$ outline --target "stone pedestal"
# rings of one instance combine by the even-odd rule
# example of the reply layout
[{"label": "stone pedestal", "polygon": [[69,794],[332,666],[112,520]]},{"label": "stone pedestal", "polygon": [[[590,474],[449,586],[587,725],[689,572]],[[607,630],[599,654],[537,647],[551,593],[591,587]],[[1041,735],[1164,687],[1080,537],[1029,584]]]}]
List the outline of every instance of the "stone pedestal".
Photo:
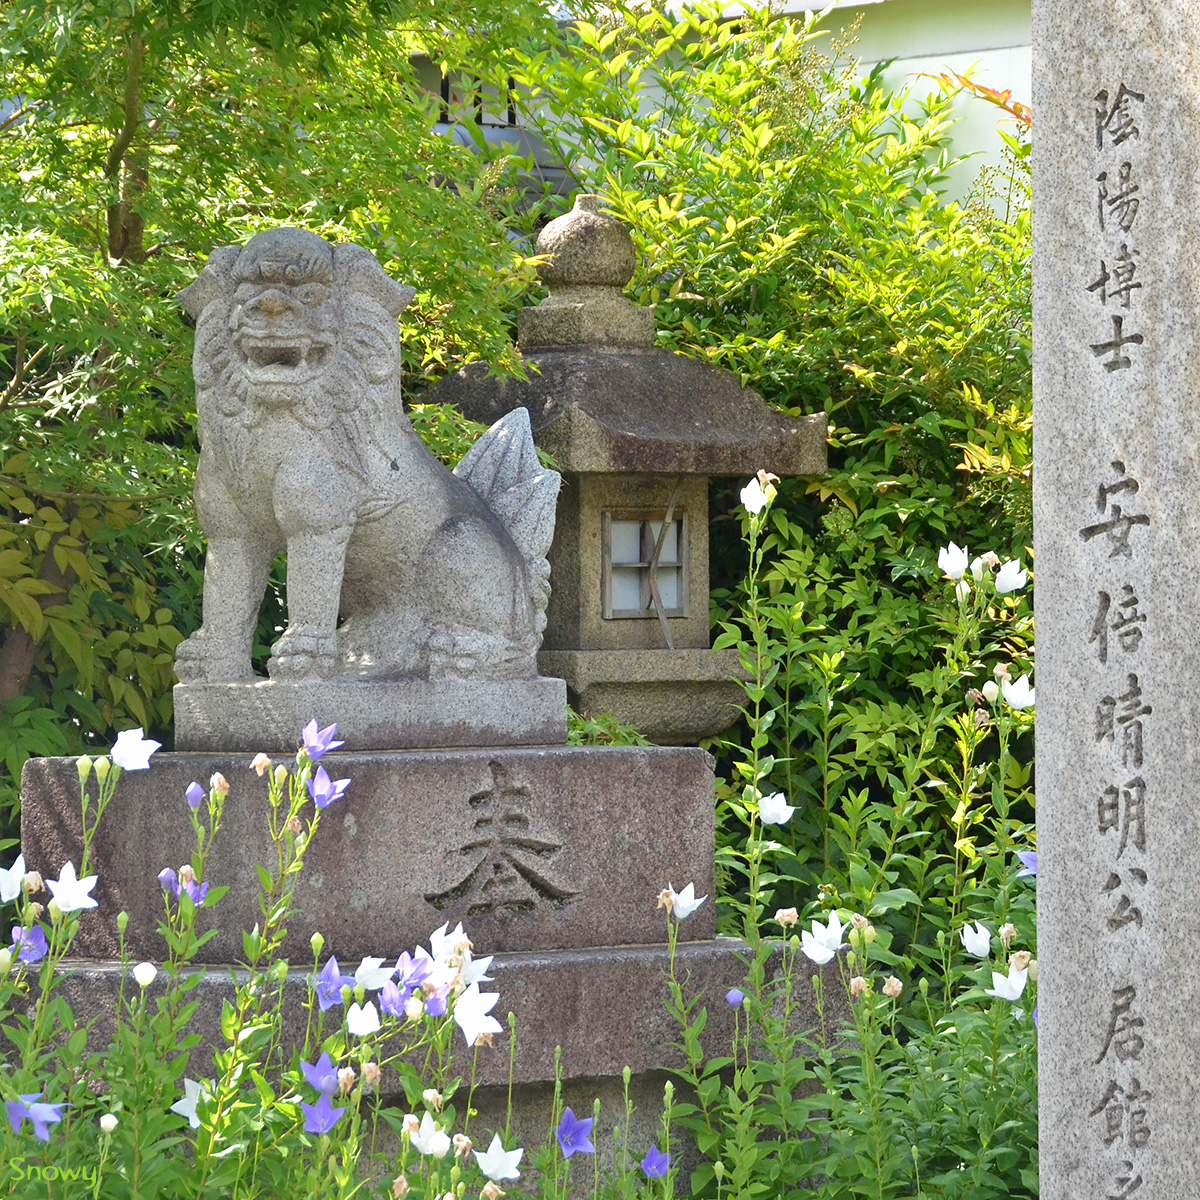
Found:
[{"label": "stone pedestal", "polygon": [[[311,934],[321,931],[328,951],[347,963],[372,955],[395,958],[445,921],[462,921],[481,952],[555,950],[660,942],[665,929],[655,900],[662,887],[695,882],[697,895],[713,892],[714,789],[710,756],[696,748],[554,748],[330,753],[320,761],[332,777],[352,779],[344,798],[325,810],[298,887],[284,955],[295,963],[309,960]],[[209,857],[206,881],[231,888],[220,908],[219,933],[200,951],[203,962],[234,962],[242,955],[241,932],[259,920],[255,863],[276,861],[266,830],[268,781],[248,768],[248,756],[176,753],[156,755],[149,771],[125,773],[92,850],[100,908],[83,914],[76,950],[100,960],[118,957],[115,912],[130,914],[125,943],[131,957],[153,959],[161,953],[159,871],[189,861],[193,837],[184,792],[190,780],[206,783],[219,770],[232,783],[222,827]],[[79,862],[80,823],[76,759],[31,759],[23,775],[22,845],[29,867],[55,878],[64,860]],[[686,935],[698,940],[714,936],[714,905],[710,902],[687,921]]]},{"label": "stone pedestal", "polygon": [[[298,911],[288,922],[284,1052],[303,1041],[310,934],[319,929],[346,971],[368,954],[391,958],[421,942],[442,922],[463,920],[479,955],[491,954],[498,1019],[514,1014],[518,1043],[512,1069],[513,1128],[534,1147],[546,1136],[559,1046],[564,1097],[583,1115],[601,1097],[598,1149],[611,1153],[611,1127],[624,1121],[622,1070],[630,1068],[635,1160],[657,1135],[665,1068],[681,1067],[677,1026],[664,1007],[669,963],[665,914],[656,908],[657,895],[668,883],[714,896],[712,759],[700,749],[539,747],[326,754],[321,761],[332,777],[352,779],[345,796],[325,811],[298,889]],[[199,955],[210,970],[192,995],[198,1006],[192,1029],[203,1037],[188,1073],[202,1076],[208,1047],[219,1045],[222,1002],[232,993],[228,965],[241,957],[241,932],[259,920],[254,862],[274,860],[265,832],[267,781],[248,768],[249,754],[156,754],[148,771],[124,773],[92,849],[98,909],[83,912],[75,951],[87,957],[64,963],[63,992],[80,1019],[97,1018],[90,1037],[101,1048],[110,1038],[120,980],[115,914],[127,911],[126,952],[130,960],[162,958],[163,944],[156,930],[163,903],[157,872],[188,860],[193,837],[183,789],[221,770],[231,784],[223,825],[209,858],[206,879],[231,889],[210,916],[201,910],[199,924],[220,929]],[[23,774],[22,845],[29,867],[54,876],[68,858],[78,865],[81,840],[76,759],[31,759]],[[714,937],[713,898],[682,923],[675,970],[710,1012],[703,1041],[711,1054],[727,1053],[735,1016],[723,996],[745,978],[741,941]],[[505,1038],[476,1056],[480,1121],[502,1127],[509,1096],[509,1060]],[[797,982],[798,1021],[813,1029],[818,1021],[807,970]],[[384,1094],[403,1104],[394,1075],[383,1078]]]},{"label": "stone pedestal", "polygon": [[684,744],[722,732],[736,720],[746,695],[738,680],[744,675],[736,649],[678,648],[667,650],[544,650],[538,653],[540,668],[565,679],[569,700],[578,712],[591,714],[612,713],[657,744]]},{"label": "stone pedestal", "polygon": [[323,726],[336,722],[339,737],[351,751],[398,746],[415,748],[492,746],[561,745],[567,741],[566,688],[561,679],[537,677],[520,680],[407,679],[384,682],[322,680],[291,682],[262,679],[251,682],[177,684],[173,691],[177,750],[190,751],[295,752],[299,731],[318,712]]}]

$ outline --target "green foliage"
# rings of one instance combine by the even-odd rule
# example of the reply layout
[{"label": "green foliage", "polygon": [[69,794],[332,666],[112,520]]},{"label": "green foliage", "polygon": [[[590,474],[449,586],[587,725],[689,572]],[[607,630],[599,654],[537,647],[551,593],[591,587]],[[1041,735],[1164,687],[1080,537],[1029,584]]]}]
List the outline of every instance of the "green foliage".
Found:
[{"label": "green foliage", "polygon": [[[556,37],[556,25],[535,1],[448,0],[435,8],[408,0],[347,0],[331,5],[302,0],[86,1],[10,6],[1,18],[0,109],[0,710],[0,750],[9,771],[49,744],[42,731],[55,719],[73,748],[136,723],[169,739],[172,650],[199,623],[202,548],[189,503],[195,458],[190,331],[173,294],[193,280],[213,245],[243,242],[264,226],[301,223],[335,240],[359,240],[419,292],[404,316],[405,375],[409,385],[482,353],[501,370],[520,369],[506,334],[507,308],[532,277],[528,261],[505,234],[518,163],[501,153],[483,157],[435,131],[441,99],[423,88],[412,54],[423,51],[438,68],[469,66],[484,82],[500,68],[503,49],[520,36]],[[463,443],[466,431],[445,416],[418,418],[442,453]],[[275,586],[258,635],[260,651],[272,641],[282,613]],[[16,779],[0,783],[0,807],[16,804]]]},{"label": "green foliage", "polygon": [[568,707],[568,745],[653,745],[633,727],[623,724],[609,713],[603,713],[596,716],[581,715]]},{"label": "green foliage", "polygon": [[[613,6],[610,16],[574,26],[572,46],[527,54],[521,79],[534,94],[530,117],[587,189],[603,193],[610,210],[630,227],[640,254],[631,292],[638,301],[657,304],[659,345],[732,369],[773,404],[792,414],[824,410],[831,417],[830,468],[826,476],[782,481],[756,546],[764,556],[757,575],[764,625],[753,637],[747,628],[744,553],[736,522],[719,515],[712,526],[716,620],[752,642],[766,636],[772,667],[751,699],[760,723],[730,733],[721,755],[727,782],[719,789],[725,852],[746,852],[745,787],[782,792],[802,810],[787,834],[792,879],[776,885],[779,900],[794,901],[834,878],[851,895],[851,852],[863,850],[838,824],[861,812],[873,856],[870,876],[878,892],[898,850],[912,860],[905,886],[925,871],[922,855],[966,843],[934,795],[924,788],[951,749],[962,686],[981,685],[999,660],[1024,664],[1031,636],[1024,606],[1018,621],[1002,601],[973,607],[973,624],[949,664],[940,641],[953,614],[934,567],[937,548],[950,540],[1006,558],[1021,556],[1030,528],[1030,307],[1029,306],[1028,142],[1007,136],[1011,161],[966,207],[941,196],[953,95],[886,92],[879,68],[860,81],[843,45],[824,51],[816,22],[776,20],[767,9],[719,20],[722,6],[700,2],[679,13],[660,5]],[[728,879],[744,903],[747,879],[740,873]],[[740,778],[738,762],[761,775]]]},{"label": "green foliage", "polygon": [[[717,644],[737,646],[745,670],[748,735],[723,806],[727,833],[717,858],[724,875],[721,923],[750,946],[744,1017],[731,1057],[708,1058],[698,1037],[707,1015],[672,975],[669,1008],[681,1024],[687,1080],[697,1101],[677,1107],[676,1120],[694,1134],[705,1159],[691,1179],[693,1195],[753,1197],[794,1191],[818,1200],[958,1200],[976,1196],[1037,1197],[1036,1051],[1030,961],[1037,948],[1032,884],[1018,875],[1017,851],[1030,845],[1030,766],[1019,751],[1032,733],[1032,711],[1022,690],[987,668],[1017,647],[1028,664],[1028,603],[998,589],[1017,582],[1010,570],[993,578],[990,563],[947,554],[944,567],[960,579],[935,581],[932,562],[923,565],[928,591],[918,612],[935,642],[926,669],[910,681],[922,706],[856,700],[858,679],[846,671],[847,650],[829,652],[826,631],[808,624],[800,589],[771,590],[781,568],[766,558],[779,495],[768,478],[746,490],[749,568],[741,621],[727,624]],[[996,997],[996,976],[1013,969],[1025,989],[1018,999]],[[963,926],[979,922],[991,936],[967,958]],[[815,921],[799,938],[786,932],[800,921],[798,907]],[[803,755],[786,742],[782,761],[770,751],[788,737],[808,747]],[[766,796],[775,779],[787,779],[787,795]],[[815,1029],[806,1020],[810,995],[816,1008]],[[763,936],[782,926],[784,942]],[[816,977],[806,958],[826,967]]]}]

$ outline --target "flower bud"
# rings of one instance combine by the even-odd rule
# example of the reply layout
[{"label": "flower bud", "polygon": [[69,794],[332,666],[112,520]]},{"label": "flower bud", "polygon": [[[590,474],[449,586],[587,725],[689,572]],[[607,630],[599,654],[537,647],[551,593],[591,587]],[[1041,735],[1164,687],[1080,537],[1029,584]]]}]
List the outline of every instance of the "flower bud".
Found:
[{"label": "flower bud", "polygon": [[275,767],[274,774],[274,779],[277,784],[281,785],[288,779],[288,772],[287,767],[283,764],[279,764]]},{"label": "flower bud", "polygon": [[271,767],[271,759],[264,753],[261,752],[250,762],[249,767],[255,770],[260,778],[263,776],[264,772]]},{"label": "flower bud", "polygon": [[[122,911],[117,914],[116,922],[119,933],[124,934],[127,928],[129,917],[127,911]],[[40,905],[35,905],[34,908],[40,908]]]},{"label": "flower bud", "polygon": [[882,989],[884,995],[894,999],[899,997],[902,991],[903,986],[900,980],[893,976],[889,976],[884,983]]},{"label": "flower bud", "polygon": [[775,920],[784,928],[788,928],[795,925],[799,919],[798,910],[794,907],[777,910],[775,916]]},{"label": "flower bud", "polygon": [[202,804],[205,798],[205,791],[197,781],[192,781],[187,787],[184,794],[190,808],[194,810],[199,808]]},{"label": "flower bud", "polygon": [[356,1073],[352,1067],[347,1066],[340,1069],[337,1073],[339,1094],[348,1094],[353,1088],[356,1078]]},{"label": "flower bud", "polygon": [[77,769],[81,785],[86,781],[91,772],[93,764],[93,760],[88,755],[82,755],[77,760]]},{"label": "flower bud", "polygon": [[146,988],[153,982],[157,975],[157,967],[152,963],[147,961],[138,964],[132,971],[135,980],[142,989]]},{"label": "flower bud", "polygon": [[379,1065],[374,1062],[365,1062],[362,1067],[362,1077],[364,1087],[374,1087],[378,1086],[381,1076],[381,1071]]},{"label": "flower bud", "polygon": [[0,948],[0,976],[4,976],[8,974],[12,963],[12,955],[10,950],[6,948]]},{"label": "flower bud", "polygon": [[876,940],[877,932],[873,925],[868,924],[863,932],[864,939],[867,946],[870,946]]},{"label": "flower bud", "polygon": [[441,1113],[444,1102],[444,1098],[441,1092],[434,1088],[428,1088],[423,1091],[422,1098],[425,1104],[435,1113]]},{"label": "flower bud", "polygon": [[995,704],[999,696],[1000,692],[999,687],[995,681],[988,681],[983,686],[981,690],[983,699],[990,704]]},{"label": "flower bud", "polygon": [[419,1019],[424,1013],[424,1004],[421,998],[413,994],[405,1004],[404,1013],[406,1019],[411,1020]]},{"label": "flower bud", "polygon": [[1038,963],[1036,959],[1031,959],[1028,965],[1028,976],[1031,981],[1036,984],[1038,976]]},{"label": "flower bud", "polygon": [[310,945],[315,956],[319,958],[325,944],[325,939],[321,933],[317,930],[310,939]]},{"label": "flower bud", "polygon": [[858,998],[864,995],[870,990],[870,986],[867,980],[861,976],[854,976],[850,982],[850,993],[852,998]]},{"label": "flower bud", "polygon": [[[50,918],[52,922],[57,922],[63,914],[56,900],[52,898],[47,907]],[[39,912],[36,916],[41,916]]]},{"label": "flower bud", "polygon": [[22,885],[27,894],[32,894],[41,891],[45,885],[42,876],[36,871],[29,871],[23,876]]},{"label": "flower bud", "polygon": [[1020,970],[1027,970],[1033,956],[1027,951],[1017,951],[1011,955],[1009,961],[1011,967]]},{"label": "flower bud", "polygon": [[99,781],[103,782],[109,773],[112,765],[111,760],[105,756],[98,756],[93,762],[93,768]]},{"label": "flower bud", "polygon": [[472,1140],[464,1134],[458,1133],[453,1136],[453,1143],[456,1158],[462,1158],[472,1149]]},{"label": "flower bud", "polygon": [[999,928],[998,935],[1006,949],[1010,947],[1017,934],[1017,930],[1012,923],[1006,923]]},{"label": "flower bud", "polygon": [[714,1173],[719,1180],[723,1178],[726,1172],[725,1164],[721,1160],[717,1160],[713,1165],[713,1169]]},{"label": "flower bud", "polygon": [[118,1119],[114,1113],[105,1113],[99,1120],[99,1126],[102,1132],[106,1134],[111,1134],[116,1128],[118,1123]]},{"label": "flower bud", "polygon": [[298,854],[304,849],[305,841],[303,835],[294,837],[293,842],[294,849]]},{"label": "flower bud", "polygon": [[219,771],[212,775],[210,782],[211,789],[219,795],[224,796],[228,794],[230,787],[226,779]]}]

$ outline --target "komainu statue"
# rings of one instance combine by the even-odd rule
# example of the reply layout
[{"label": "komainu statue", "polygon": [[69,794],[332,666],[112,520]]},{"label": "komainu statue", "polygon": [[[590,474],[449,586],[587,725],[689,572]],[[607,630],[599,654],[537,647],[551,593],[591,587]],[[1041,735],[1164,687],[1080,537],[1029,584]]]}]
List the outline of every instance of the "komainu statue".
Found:
[{"label": "komainu statue", "polygon": [[559,475],[539,466],[524,409],[512,412],[488,431],[450,474],[425,447],[401,410],[398,317],[414,293],[389,278],[369,250],[354,244],[333,245],[304,230],[285,228],[258,234],[244,247],[218,247],[180,300],[196,321],[194,364],[201,449],[194,497],[207,543],[202,627],[178,647],[177,672],[183,684],[252,680],[251,641],[270,565],[278,551],[287,551],[288,627],[273,648],[268,669],[273,680],[453,678],[499,680],[533,678],[549,594],[547,552],[552,540]]}]

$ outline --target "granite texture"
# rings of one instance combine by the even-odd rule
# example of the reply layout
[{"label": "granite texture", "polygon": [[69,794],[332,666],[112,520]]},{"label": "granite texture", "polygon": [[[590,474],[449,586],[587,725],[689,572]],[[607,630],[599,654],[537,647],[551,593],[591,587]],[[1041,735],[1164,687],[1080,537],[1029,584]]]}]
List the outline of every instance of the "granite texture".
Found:
[{"label": "granite texture", "polygon": [[595,195],[579,195],[571,212],[548,223],[537,237],[536,253],[548,259],[537,271],[550,293],[540,305],[518,311],[518,342],[523,347],[587,344],[615,347],[652,347],[655,339],[654,309],[638,306],[623,296],[620,290],[631,281],[636,262],[635,249],[629,233],[619,221],[600,212],[602,198]]},{"label": "granite texture", "polygon": [[565,679],[570,702],[577,712],[593,716],[609,712],[624,724],[632,725],[656,744],[688,745],[723,731],[737,720],[746,695],[738,679],[745,676],[736,650],[677,649],[673,650],[641,650],[636,653],[619,650],[543,650],[539,655],[539,669]]},{"label": "granite texture", "polygon": [[687,473],[714,476],[752,476],[761,468],[782,476],[823,474],[827,468],[827,416],[823,413],[793,416],[773,408],[729,371],[661,349],[634,351],[589,347],[529,350],[524,354],[531,369],[527,380],[492,377],[486,364],[475,363],[447,376],[425,394],[428,401],[453,404],[474,420],[489,423],[515,408],[528,408],[537,445],[553,454],[558,468],[565,472]]},{"label": "granite texture", "polygon": [[[669,959],[665,945],[548,952],[496,954],[483,990],[499,992],[500,1000],[492,1013],[507,1028],[507,1013],[514,1013],[518,1041],[512,1079],[518,1084],[553,1083],[555,1047],[561,1045],[561,1072],[565,1079],[619,1078],[627,1065],[635,1075],[684,1065],[677,1046],[678,1027],[663,1005]],[[744,945],[739,939],[719,939],[678,945],[676,972],[687,976],[686,995],[698,997],[709,1013],[701,1041],[710,1054],[727,1053],[734,1027],[734,1012],[723,998],[727,990],[744,982]],[[109,1038],[121,970],[117,963],[68,959],[60,987],[78,1018],[85,1013],[99,1018],[93,1035],[101,1045]],[[794,1028],[816,1030],[820,1027],[811,980],[817,973],[824,977],[826,1028],[832,1032],[848,1014],[844,991],[837,982],[836,963],[819,970],[805,961],[793,984]],[[209,1045],[219,1044],[221,1000],[232,992],[227,968],[210,970],[192,995],[199,1005],[194,1027]],[[308,970],[292,969],[285,984],[285,1021],[282,1038],[285,1049],[303,1042],[306,1018],[303,1008]],[[494,1048],[480,1047],[477,1076],[483,1086],[507,1083],[509,1064],[507,1037],[496,1036]],[[149,987],[150,998],[165,988],[164,972]],[[465,1050],[460,1033],[454,1033],[456,1053]],[[477,953],[491,953],[492,948],[477,939]],[[384,1080],[384,1092],[395,1086],[395,1076]],[[660,913],[660,935],[666,930]]]},{"label": "granite texture", "polygon": [[1034,0],[1034,502],[1037,663],[1040,1193],[1042,1200],[1171,1200],[1200,1194],[1194,1106],[1200,1061],[1200,1025],[1190,973],[1200,952],[1200,879],[1193,861],[1200,841],[1200,645],[1195,634],[1200,605],[1200,502],[1196,466],[1200,436],[1200,249],[1194,232],[1200,201],[1200,9],[1188,0]]},{"label": "granite texture", "polygon": [[371,682],[262,680],[242,683],[180,684],[174,688],[175,748],[184,751],[242,752],[295,752],[299,730],[318,712],[322,726],[336,722],[339,736],[350,750],[565,744],[567,736],[566,689],[562,679],[542,677],[507,681],[442,679]]},{"label": "granite texture", "polygon": [[[284,953],[294,962],[308,961],[310,935],[319,930],[341,961],[398,954],[444,922],[464,921],[478,945],[494,950],[542,950],[656,942],[664,931],[655,900],[663,886],[695,882],[697,894],[713,894],[714,786],[711,757],[696,748],[551,748],[327,754],[321,761],[331,777],[352,780],[344,798],[325,810],[300,880]],[[200,952],[205,962],[235,961],[242,953],[240,932],[260,919],[255,864],[277,858],[267,833],[267,782],[248,769],[248,755],[159,753],[148,771],[125,773],[91,851],[99,908],[84,913],[76,949],[88,958],[117,958],[116,913],[129,913],[126,945],[133,958],[153,958],[162,951],[157,925],[163,911],[157,873],[189,860],[193,840],[184,789],[220,770],[232,784],[222,827],[208,860],[205,880],[231,889],[211,919],[220,931]],[[55,878],[64,862],[80,860],[79,798],[74,758],[30,759],[22,776],[22,846],[29,868]],[[710,902],[687,921],[686,936],[699,941],[714,935],[714,906]]]},{"label": "granite texture", "polygon": [[552,536],[558,475],[539,466],[525,417],[517,412],[483,436],[451,474],[435,459],[409,425],[401,406],[397,317],[414,292],[391,281],[368,250],[352,244],[333,245],[306,231],[286,228],[259,233],[244,247],[218,247],[180,301],[196,320],[194,367],[201,453],[194,500],[207,543],[202,627],[178,647],[176,670],[182,683],[222,683],[251,679],[251,641],[270,563],[281,550],[288,553],[288,626],[272,651],[268,673],[278,680],[442,678],[512,679],[533,677],[549,591],[546,555]]}]

